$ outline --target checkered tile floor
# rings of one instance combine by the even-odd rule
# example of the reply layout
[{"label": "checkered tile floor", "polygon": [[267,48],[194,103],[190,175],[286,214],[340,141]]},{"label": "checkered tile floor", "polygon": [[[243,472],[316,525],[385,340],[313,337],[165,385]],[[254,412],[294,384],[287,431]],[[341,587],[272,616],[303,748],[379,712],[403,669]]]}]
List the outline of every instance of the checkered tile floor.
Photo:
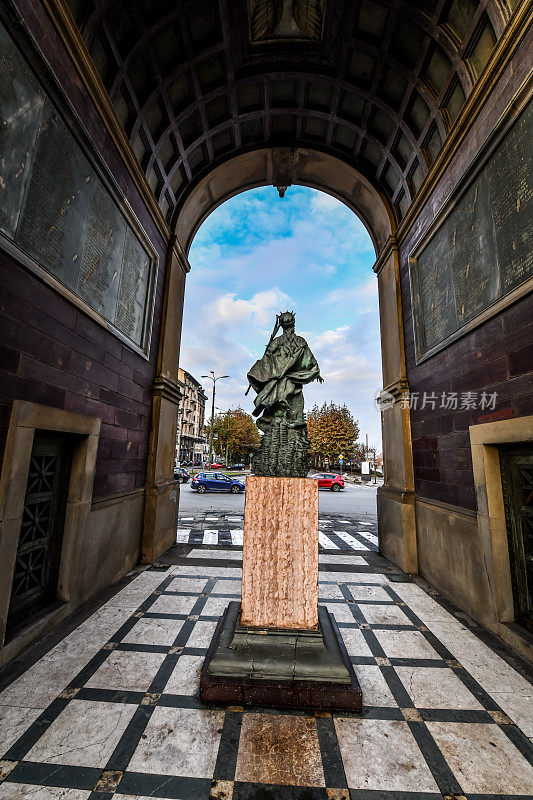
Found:
[{"label": "checkered tile floor", "polygon": [[[227,547],[234,546],[242,548],[243,542],[243,516],[218,514],[208,515],[181,515],[177,533],[177,543],[193,545],[219,545]],[[378,552],[377,524],[375,518],[364,519],[356,517],[340,518],[330,515],[326,517],[319,517],[319,551],[340,550],[346,551],[369,550]]]},{"label": "checkered tile floor", "polygon": [[228,602],[239,597],[241,553],[235,549],[178,546],[155,567],[143,572],[0,693],[0,800],[111,800],[160,798],[190,800],[435,800],[442,797],[490,800],[531,797],[533,790],[532,746],[533,716],[531,684],[491,648],[486,634],[475,635],[448,604],[427,593],[372,550],[327,553],[320,556],[320,597],[336,618],[363,689],[365,707],[362,715],[253,708],[204,706],[197,697],[199,670],[219,617]]}]

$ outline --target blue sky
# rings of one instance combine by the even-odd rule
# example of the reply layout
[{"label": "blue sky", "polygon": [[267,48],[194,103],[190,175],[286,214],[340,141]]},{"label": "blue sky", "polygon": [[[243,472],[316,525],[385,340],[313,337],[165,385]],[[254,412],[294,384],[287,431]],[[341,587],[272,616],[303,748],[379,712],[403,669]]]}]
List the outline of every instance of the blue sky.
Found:
[{"label": "blue sky", "polygon": [[[377,280],[371,268],[375,258],[372,242],[363,224],[348,207],[328,195],[305,187],[291,186],[281,200],[274,186],[251,190],[234,197],[215,210],[200,227],[190,250],[191,271],[187,279],[180,365],[198,378],[213,368],[217,374],[230,374],[230,379],[217,381],[216,405],[223,409],[239,406],[252,411],[253,391],[245,398],[247,370],[263,354],[274,324],[276,313],[288,309],[296,311],[296,331],[307,340],[320,365],[324,384],[313,383],[303,389],[307,409],[327,401],[346,404],[359,421],[362,434],[381,448],[380,418],[373,399],[382,384],[377,287]],[[203,381],[210,398],[211,382]]]}]

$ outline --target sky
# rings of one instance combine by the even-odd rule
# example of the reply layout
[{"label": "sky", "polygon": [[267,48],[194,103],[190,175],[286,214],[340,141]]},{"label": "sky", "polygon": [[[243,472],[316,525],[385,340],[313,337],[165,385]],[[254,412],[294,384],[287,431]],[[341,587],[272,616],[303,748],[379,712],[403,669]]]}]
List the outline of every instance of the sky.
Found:
[{"label": "sky", "polygon": [[296,333],[305,337],[320,366],[324,384],[313,383],[303,387],[306,410],[326,402],[345,403],[359,423],[362,441],[365,435],[381,450],[381,424],[374,398],[382,385],[377,282],[372,266],[376,257],[370,237],[360,219],[340,201],[320,191],[291,185],[282,200],[273,186],[246,191],[220,205],[205,221],[195,236],[189,255],[191,270],[187,276],[180,365],[201,381],[209,398],[207,413],[211,410],[211,381],[200,378],[211,370],[231,377],[217,381],[215,405],[222,410],[239,407],[252,412],[254,392],[245,397],[248,370],[265,351],[278,312],[288,310],[296,312]]}]

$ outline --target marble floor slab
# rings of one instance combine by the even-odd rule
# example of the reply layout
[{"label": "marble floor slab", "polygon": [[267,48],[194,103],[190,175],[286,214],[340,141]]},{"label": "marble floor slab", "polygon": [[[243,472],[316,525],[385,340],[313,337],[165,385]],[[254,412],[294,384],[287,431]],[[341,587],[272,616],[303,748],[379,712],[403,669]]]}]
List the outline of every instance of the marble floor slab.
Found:
[{"label": "marble floor slab", "polygon": [[198,709],[157,707],[153,712],[143,735],[132,757],[128,768],[134,772],[184,776],[196,778],[211,778],[215,766],[224,719],[224,711]]},{"label": "marble floor slab", "polygon": [[315,721],[314,717],[294,716],[279,714],[249,713],[244,717],[241,729],[240,744],[236,767],[235,780],[251,783],[305,786],[324,786],[324,774],[320,749]]},{"label": "marble floor slab", "polygon": [[27,760],[32,761],[75,766],[79,765],[104,768],[136,710],[135,704],[92,702],[73,699],[47,729],[27,754]]},{"label": "marble floor slab", "polygon": [[406,722],[391,720],[344,718],[340,717],[335,719],[335,726],[348,782],[349,788],[377,791],[396,791],[437,792],[438,787],[417,743]]}]

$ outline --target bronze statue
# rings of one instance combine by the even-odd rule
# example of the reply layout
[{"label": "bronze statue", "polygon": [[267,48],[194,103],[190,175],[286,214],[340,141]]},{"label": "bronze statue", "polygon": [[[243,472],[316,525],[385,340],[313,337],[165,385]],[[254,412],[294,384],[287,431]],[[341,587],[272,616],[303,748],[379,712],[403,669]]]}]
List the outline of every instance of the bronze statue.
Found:
[{"label": "bronze statue", "polygon": [[[257,424],[263,435],[260,447],[253,459],[253,470],[256,475],[271,476],[306,477],[308,470],[308,443],[302,386],[315,380],[323,382],[318,364],[305,339],[295,334],[295,316],[293,312],[287,311],[276,316],[276,323],[263,357],[254,364],[247,376],[251,388],[257,392],[253,414],[258,417]],[[280,336],[276,336],[280,327],[283,331]]]}]

